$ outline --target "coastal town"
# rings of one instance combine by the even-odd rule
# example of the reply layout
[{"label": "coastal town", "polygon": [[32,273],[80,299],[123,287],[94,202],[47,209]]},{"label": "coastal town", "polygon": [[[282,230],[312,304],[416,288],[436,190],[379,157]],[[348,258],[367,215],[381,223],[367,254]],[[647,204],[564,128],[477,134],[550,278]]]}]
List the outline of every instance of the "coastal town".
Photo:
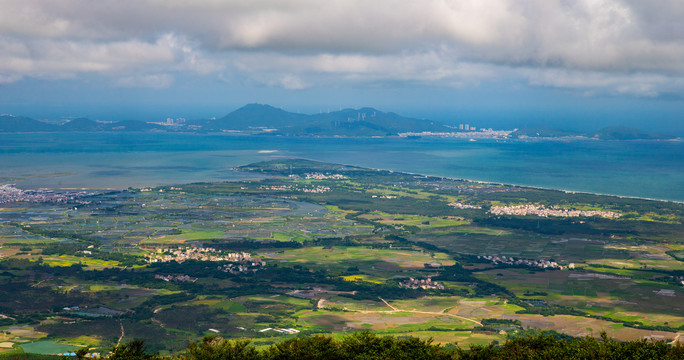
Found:
[{"label": "coastal town", "polygon": [[604,210],[576,210],[554,207],[548,208],[543,205],[525,204],[520,205],[504,206],[493,206],[488,212],[494,215],[516,215],[521,216],[534,215],[542,217],[593,217],[618,218],[622,216],[622,214],[616,212]]},{"label": "coastal town", "polygon": [[414,132],[406,132],[398,133],[398,136],[403,138],[422,137],[437,137],[448,138],[471,139],[503,139],[507,138],[517,129],[511,130],[506,130],[480,129],[479,130],[475,127],[470,127],[466,124],[467,130],[463,127],[457,132],[434,132],[430,131]]},{"label": "coastal town", "polygon": [[316,193],[324,193],[330,191],[330,187],[325,186],[299,187],[295,185],[276,185],[272,186],[262,185],[258,188],[261,190],[282,191],[293,192]]},{"label": "coastal town", "polygon": [[48,203],[68,203],[72,202],[85,203],[79,199],[89,194],[85,192],[63,192],[59,193],[48,190],[23,190],[16,187],[15,184],[2,184],[0,187],[0,204],[5,204],[15,202]]}]

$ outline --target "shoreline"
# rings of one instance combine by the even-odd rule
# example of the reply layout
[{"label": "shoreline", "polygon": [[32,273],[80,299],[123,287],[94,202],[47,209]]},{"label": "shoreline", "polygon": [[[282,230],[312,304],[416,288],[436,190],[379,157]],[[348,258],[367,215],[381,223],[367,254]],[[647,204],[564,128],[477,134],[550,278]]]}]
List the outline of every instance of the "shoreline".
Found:
[{"label": "shoreline", "polygon": [[[557,191],[569,194],[582,194],[640,200],[653,201],[678,204],[684,204],[684,200],[674,200],[624,195],[565,189],[531,185],[479,180],[445,176],[426,173],[420,173],[379,168],[340,163],[334,163],[303,157],[287,157],[282,160],[295,159],[299,159],[345,166],[368,170],[393,172],[416,176],[429,177],[485,184],[508,186],[534,190]],[[43,186],[35,188],[25,188],[20,185],[17,187],[23,190],[60,191],[124,191],[130,189],[137,189],[150,187],[173,186],[181,186],[187,184],[201,183],[206,181],[196,181],[181,183],[173,182],[156,184],[152,185],[147,184],[139,187],[127,186],[118,188],[116,187],[104,187],[100,188],[90,187],[49,187]],[[251,172],[238,171],[238,166],[245,166],[250,164],[243,164],[230,168],[230,171],[243,174],[254,174]],[[245,177],[240,179],[208,181],[209,182],[230,182],[247,180]]]},{"label": "shoreline", "polygon": [[[418,176],[426,176],[438,178],[486,184],[507,186],[511,186],[536,190],[557,191],[563,192],[567,194],[583,194],[601,196],[605,196],[621,198],[642,200],[663,202],[679,204],[684,204],[684,200],[678,200],[660,199],[643,197],[622,195],[582,191],[569,190],[565,189],[551,188],[540,186],[526,185],[510,183],[506,183],[459,178],[444,176],[419,173],[404,171],[367,167],[363,167],[356,165],[344,164],[336,163],[340,165],[378,171],[386,171]],[[300,159],[321,162],[321,161],[313,159],[300,157],[301,158],[290,158],[293,159]]]},{"label": "shoreline", "polygon": [[[243,137],[279,138],[302,139],[360,139],[367,140],[376,139],[419,140],[423,139],[432,140],[438,139],[445,140],[462,140],[460,141],[480,140],[531,141],[537,141],[541,142],[546,141],[551,142],[566,141],[619,142],[684,142],[684,136],[677,136],[673,138],[604,139],[582,136],[556,137],[500,137],[496,136],[488,137],[479,137],[480,132],[473,132],[475,136],[471,137],[465,136],[453,136],[421,135],[417,138],[409,138],[408,136],[394,135],[385,135],[381,136],[377,135],[359,136],[337,135],[289,135],[262,133],[247,133],[215,131],[210,132],[194,131],[60,131],[44,131],[42,132],[0,132],[0,135],[11,135],[56,134],[60,135],[67,134],[113,134],[117,135],[128,134],[152,134],[187,135]],[[469,134],[467,133],[455,132],[458,134]],[[499,131],[510,131],[508,130],[496,130]]]},{"label": "shoreline", "polygon": [[55,145],[46,141],[50,136],[9,137],[7,143],[0,146],[0,160],[7,165],[0,181],[17,184],[20,188],[31,189],[45,188],[71,190],[92,189],[109,191],[152,186],[205,182],[238,181],[251,175],[227,170],[240,165],[278,158],[306,158],[329,163],[353,164],[370,169],[401,171],[411,175],[440,177],[490,184],[516,186],[535,189],[678,203],[684,203],[684,159],[676,155],[684,151],[683,141],[636,140],[624,141],[513,139],[506,140],[484,139],[474,143],[465,139],[425,138],[411,141],[398,138],[340,138],[334,139],[291,137],[184,134],[163,134],[159,136],[142,133],[119,134],[111,141],[107,135],[93,133],[93,139],[84,142],[84,134],[71,136]]}]

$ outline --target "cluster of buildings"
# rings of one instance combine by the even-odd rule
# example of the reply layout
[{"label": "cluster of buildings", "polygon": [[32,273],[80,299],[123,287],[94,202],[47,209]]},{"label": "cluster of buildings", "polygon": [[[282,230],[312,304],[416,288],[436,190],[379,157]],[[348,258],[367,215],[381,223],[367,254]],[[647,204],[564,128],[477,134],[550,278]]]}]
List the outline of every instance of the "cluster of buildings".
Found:
[{"label": "cluster of buildings", "polygon": [[[0,187],[0,204],[15,202],[30,202],[39,203],[43,202],[58,203],[66,203],[78,201],[78,199],[86,194],[82,192],[78,192],[56,193],[51,191],[23,190],[15,187],[15,184],[2,184]],[[79,201],[80,204],[85,202]]]},{"label": "cluster of buildings", "polygon": [[241,263],[234,263],[221,265],[216,268],[221,271],[230,273],[236,275],[242,273],[251,272],[255,272],[262,268],[265,264],[264,260],[256,259],[251,259],[253,260]]},{"label": "cluster of buildings", "polygon": [[[138,190],[142,192],[151,192],[155,190],[152,188],[142,188]],[[183,189],[180,187],[173,187],[173,186],[169,189],[172,190],[180,191]],[[164,191],[164,189],[158,189],[157,191],[161,193],[165,192]]]},{"label": "cluster of buildings", "polygon": [[429,131],[417,132],[411,132],[399,133],[398,136],[403,137],[442,137],[455,138],[472,139],[479,138],[483,139],[487,138],[492,139],[496,139],[507,138],[514,131],[508,130],[502,130],[482,129],[479,131],[474,127],[469,127],[468,130],[460,129],[465,131],[455,132],[433,132]]},{"label": "cluster of buildings", "polygon": [[263,190],[282,191],[289,191],[311,193],[322,193],[327,192],[331,190],[328,186],[316,186],[306,187],[300,188],[294,185],[274,185],[270,186],[266,185],[262,185],[258,188]]},{"label": "cluster of buildings", "polygon": [[331,190],[329,187],[323,186],[316,186],[309,188],[305,188],[301,189],[302,192],[309,193],[322,193],[327,192]]},{"label": "cluster of buildings", "polygon": [[168,282],[172,281],[181,282],[193,282],[193,283],[197,281],[197,278],[191,277],[187,275],[180,275],[176,276],[170,275],[165,275],[155,274],[155,279],[159,279]]},{"label": "cluster of buildings", "polygon": [[450,203],[447,205],[460,209],[480,209],[483,207],[479,206],[466,204],[458,203],[460,202],[456,202],[454,203]]},{"label": "cluster of buildings", "polygon": [[[477,131],[477,127],[471,126],[468,124],[459,124],[458,128],[460,129],[458,130],[469,131]],[[487,129],[481,129],[481,131],[485,131]],[[491,127],[489,130],[490,131],[492,131]]]},{"label": "cluster of buildings", "polygon": [[347,179],[347,177],[343,175],[339,174],[333,174],[313,173],[304,173],[305,179],[324,180],[330,180],[328,179],[336,180]]},{"label": "cluster of buildings", "polygon": [[542,217],[590,217],[597,216],[607,218],[618,218],[622,216],[622,214],[612,211],[594,210],[576,210],[557,208],[558,207],[547,208],[543,205],[523,204],[524,205],[502,206],[494,206],[488,212],[495,215],[520,215],[518,216],[534,215]]},{"label": "cluster of buildings", "polygon": [[[486,255],[484,256],[478,256],[478,259],[483,259],[491,261],[495,265],[502,264],[535,267],[547,269],[564,269],[567,267],[559,265],[556,261],[541,260],[537,260],[515,259],[511,257],[501,256],[496,256]],[[572,262],[567,268],[574,268],[574,264]]]},{"label": "cluster of buildings", "polygon": [[261,185],[260,187],[259,185],[259,189],[265,190],[282,191],[297,191],[298,189],[293,185],[275,185],[269,186],[265,185]]},{"label": "cluster of buildings", "polygon": [[392,195],[379,195],[381,196],[376,195],[372,195],[372,198],[379,198],[377,197],[384,199],[396,199],[397,197],[398,196]]},{"label": "cluster of buildings", "polygon": [[171,118],[167,117],[165,121],[159,122],[150,122],[148,123],[153,124],[165,126],[176,126],[176,127],[185,125],[187,120],[184,118]]},{"label": "cluster of buildings", "polygon": [[433,289],[444,290],[444,285],[433,281],[429,278],[425,279],[418,279],[410,278],[407,280],[401,281],[399,284],[400,287],[415,289]]},{"label": "cluster of buildings", "polygon": [[258,261],[262,260],[254,258],[246,252],[222,254],[222,252],[213,248],[205,247],[189,247],[185,248],[172,249],[164,248],[165,249],[158,248],[155,253],[148,255],[147,259],[148,263],[165,262],[171,262],[173,261],[181,263],[187,260],[210,261],[214,262],[219,261],[241,262]]}]

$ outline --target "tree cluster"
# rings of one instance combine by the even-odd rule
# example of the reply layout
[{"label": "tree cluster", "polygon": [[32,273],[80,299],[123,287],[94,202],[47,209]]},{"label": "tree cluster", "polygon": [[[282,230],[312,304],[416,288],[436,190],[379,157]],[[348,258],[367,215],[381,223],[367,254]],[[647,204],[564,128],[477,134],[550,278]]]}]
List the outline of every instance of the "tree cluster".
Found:
[{"label": "tree cluster", "polygon": [[143,343],[138,340],[115,348],[108,359],[147,360],[269,360],[273,359],[294,360],[341,360],[404,359],[408,360],[433,359],[474,360],[485,359],[656,359],[684,359],[684,346],[678,345],[674,346],[661,342],[643,340],[620,342],[609,338],[603,332],[600,339],[589,337],[570,339],[559,338],[545,333],[509,339],[502,345],[491,344],[482,346],[475,346],[467,350],[455,346],[443,347],[432,343],[431,339],[381,337],[365,330],[348,336],[338,340],[332,337],[318,335],[289,339],[261,350],[254,347],[249,339],[230,340],[217,337],[206,337],[200,341],[191,343],[182,353],[167,357],[150,354],[146,351]]}]

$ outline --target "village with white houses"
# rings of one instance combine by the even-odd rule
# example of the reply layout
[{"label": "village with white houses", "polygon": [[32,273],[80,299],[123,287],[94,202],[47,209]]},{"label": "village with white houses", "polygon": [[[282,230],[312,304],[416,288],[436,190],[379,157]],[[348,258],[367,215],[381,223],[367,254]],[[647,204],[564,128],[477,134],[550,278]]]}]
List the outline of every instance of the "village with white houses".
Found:
[{"label": "village with white houses", "polygon": [[339,174],[335,174],[325,173],[327,174],[319,173],[304,173],[305,179],[322,180],[338,180],[347,179],[347,177],[343,175]]},{"label": "village with white houses", "polygon": [[155,274],[155,279],[163,280],[164,281],[169,282],[173,281],[178,282],[190,282],[195,283],[198,279],[194,277],[192,277],[188,275],[176,275],[178,276],[171,275],[167,275]]},{"label": "village with white houses", "polygon": [[[555,206],[548,208],[543,205],[529,204],[518,204],[520,205],[500,206],[494,206],[487,212],[494,215],[512,215],[523,216],[534,215],[542,217],[593,217],[595,216],[607,218],[618,218],[623,215],[615,211],[597,210],[579,210],[560,208]],[[482,209],[482,206],[452,202],[447,205],[460,209]]]},{"label": "village with white houses", "polygon": [[288,191],[310,193],[322,193],[330,191],[330,187],[324,186],[301,187],[294,185],[274,185],[270,186],[266,185],[262,185],[258,188],[262,190],[283,191]]},{"label": "village with white houses", "polygon": [[220,250],[208,247],[182,247],[177,249],[169,248],[158,248],[152,253],[147,256],[147,263],[170,262],[174,261],[180,263],[190,260],[217,262],[221,261],[246,263],[253,266],[264,266],[265,262],[259,258],[252,257],[251,254],[244,252],[224,253]]},{"label": "village with white houses", "polygon": [[495,265],[502,264],[534,267],[546,269],[558,269],[562,270],[567,269],[574,269],[576,264],[571,263],[566,266],[561,265],[554,261],[546,260],[538,260],[516,259],[512,257],[500,256],[485,255],[483,256],[477,256],[478,259],[484,259],[489,261]]},{"label": "village with white houses", "polygon": [[426,290],[431,289],[444,290],[445,288],[443,284],[433,281],[429,277],[426,279],[418,279],[410,278],[406,280],[400,282],[399,285],[401,287],[415,289],[422,289]]},{"label": "village with white houses", "polygon": [[607,218],[618,218],[622,216],[622,214],[616,212],[603,210],[575,210],[556,207],[547,208],[543,205],[527,204],[521,204],[523,205],[501,206],[493,206],[488,212],[494,215],[516,215],[521,216],[534,215],[542,217],[593,217],[595,216]]},{"label": "village with white houses", "polygon": [[458,202],[453,202],[455,203],[450,203],[447,205],[460,209],[480,209],[483,207],[475,205],[465,204]]},{"label": "village with white houses", "polygon": [[24,190],[16,187],[15,184],[0,184],[0,204],[4,204],[8,203],[17,202],[46,203],[65,203],[76,202],[80,204],[89,203],[78,199],[89,194],[85,192],[55,192],[51,190]]}]

